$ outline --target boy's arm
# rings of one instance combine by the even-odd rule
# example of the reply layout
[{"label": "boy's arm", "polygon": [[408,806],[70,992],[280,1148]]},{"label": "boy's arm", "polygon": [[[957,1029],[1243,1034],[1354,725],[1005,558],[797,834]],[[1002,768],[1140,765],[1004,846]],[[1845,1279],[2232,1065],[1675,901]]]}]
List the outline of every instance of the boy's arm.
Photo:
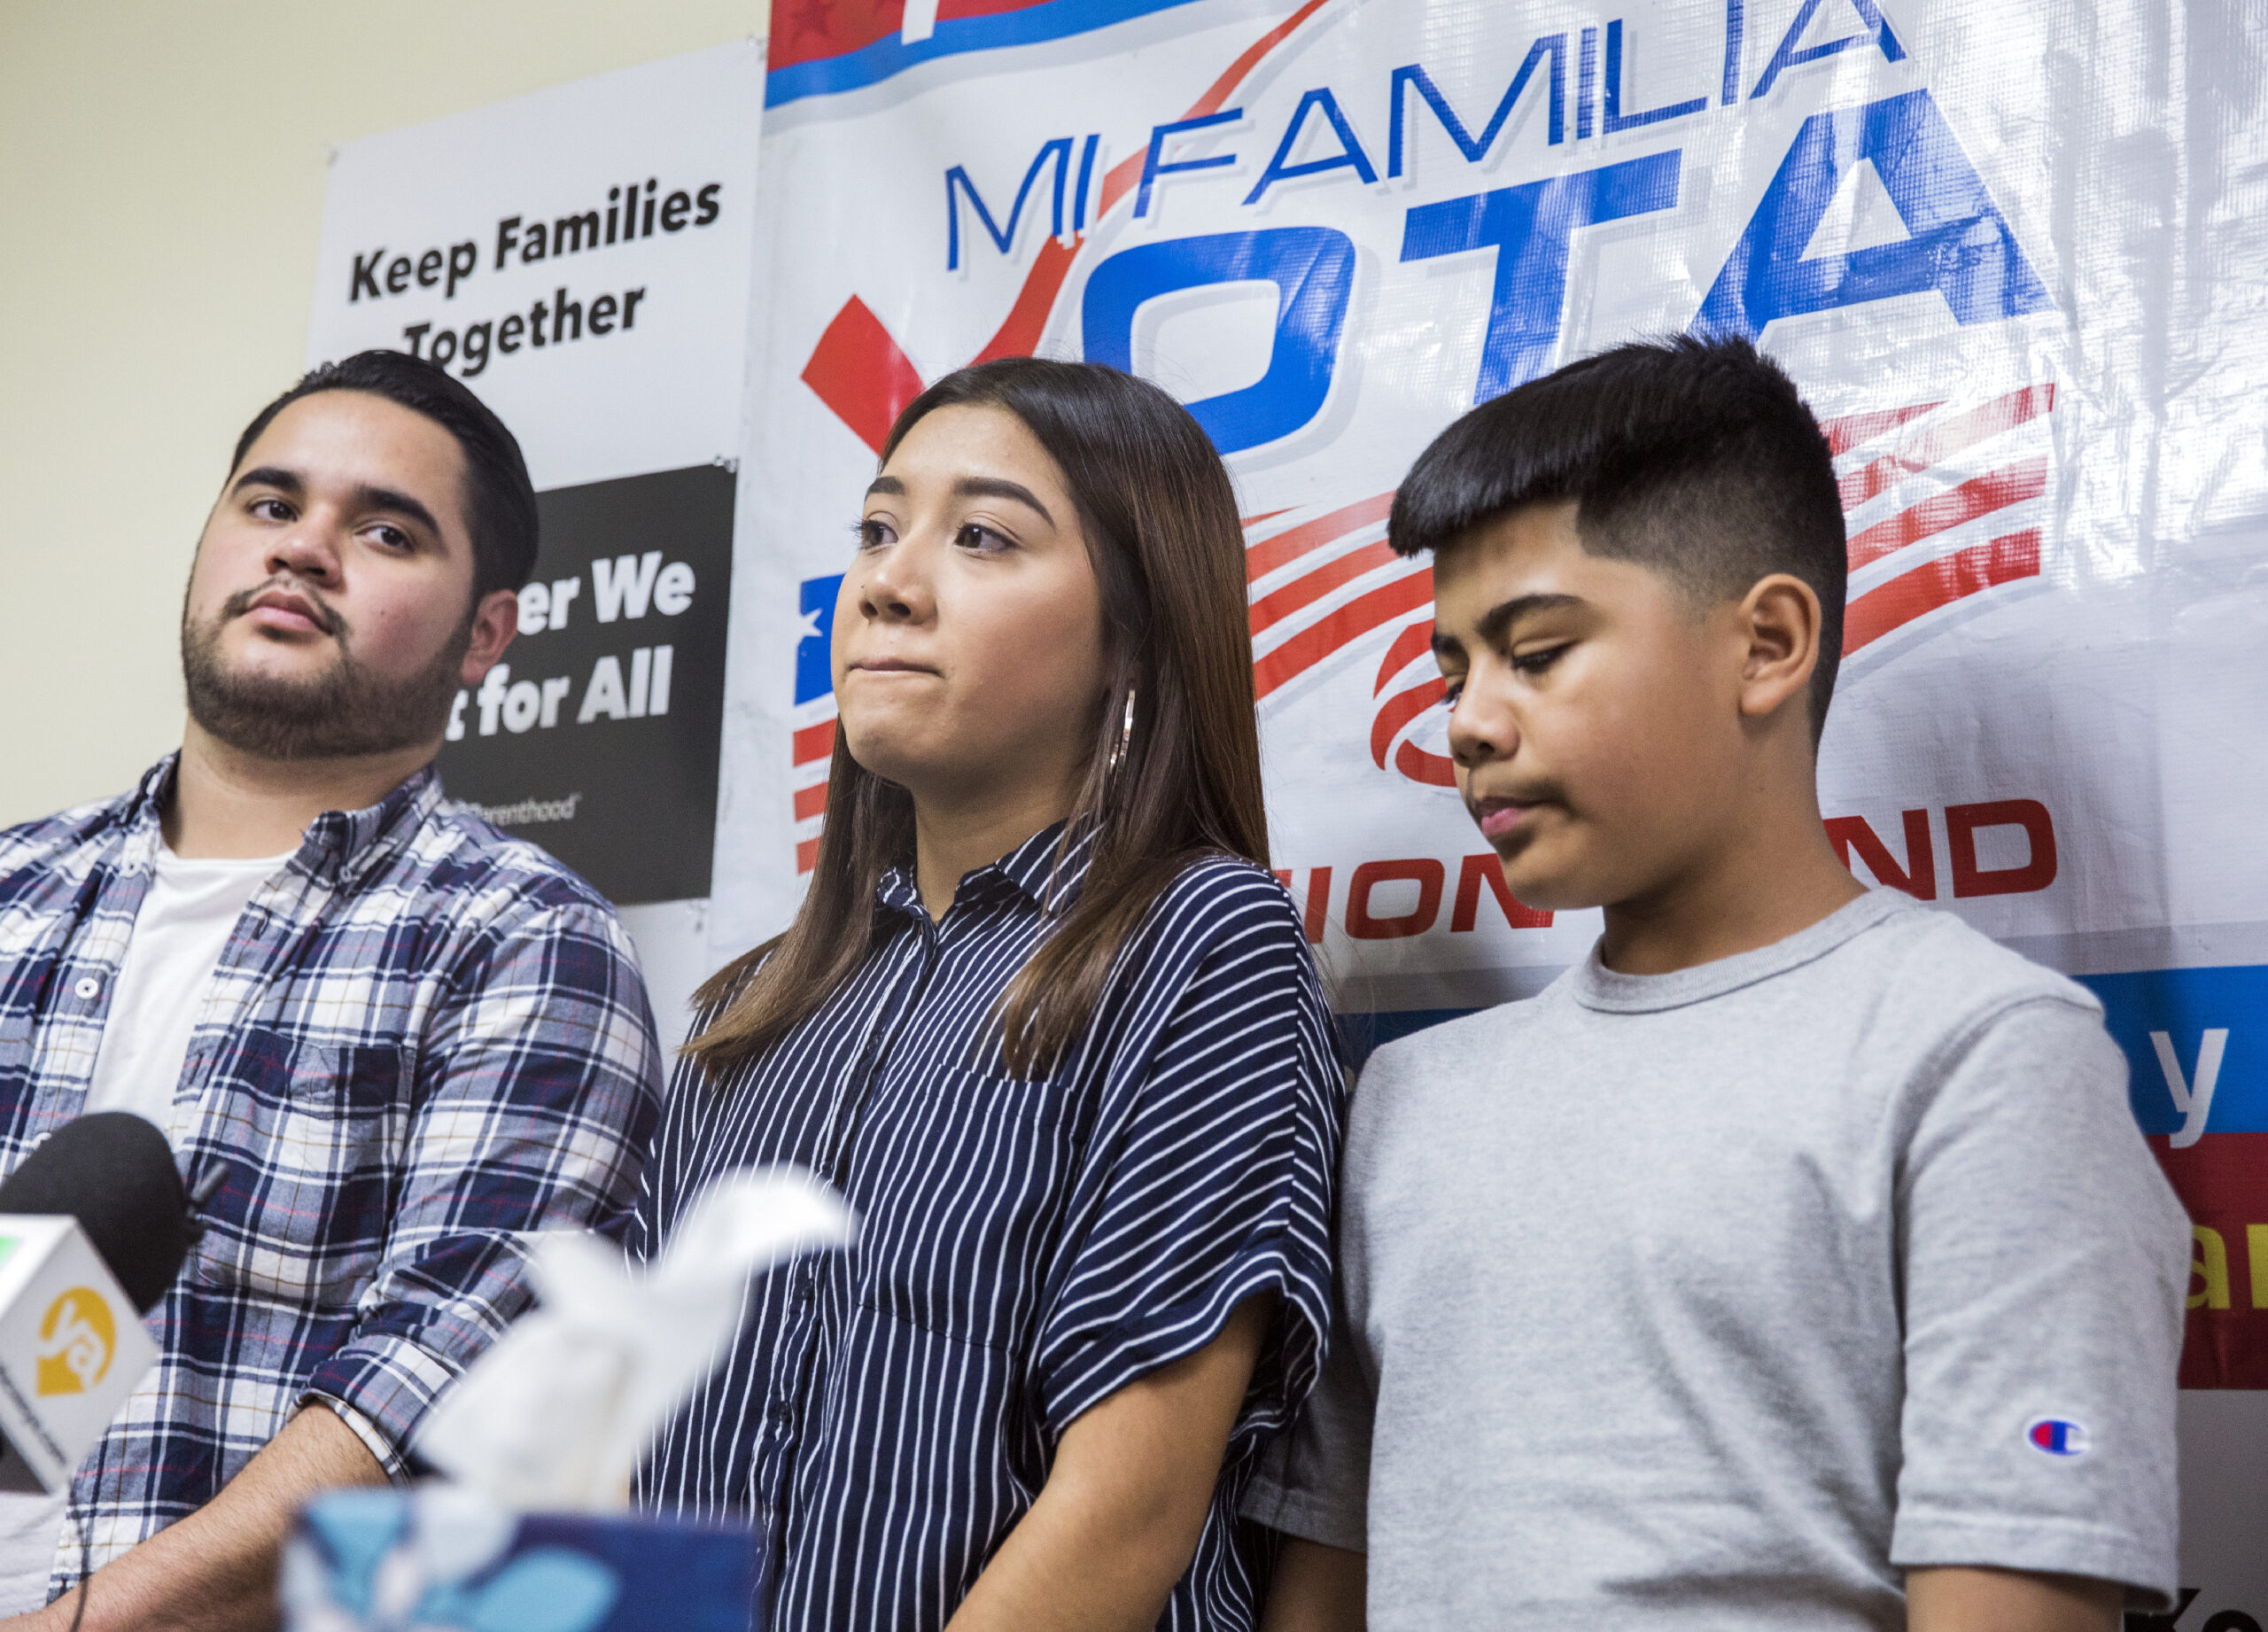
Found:
[{"label": "boy's arm", "polygon": [[1288,1537],[1278,1562],[1260,1632],[1363,1632],[1365,1625],[1366,1555],[1295,1537]]},{"label": "boy's arm", "polygon": [[1915,1579],[1943,1572],[1914,1597],[1914,1627],[1976,1625],[1979,1593],[2055,1590],[2068,1602],[2080,1580],[2124,1582],[2142,1610],[2167,1602],[2176,1579],[2175,1405],[2188,1242],[2186,1221],[2136,1126],[2127,1096],[2125,1064],[2093,1008],[2074,997],[2023,998],[1948,1041],[1904,1144],[1899,1204],[1906,1341],[1898,1506],[1890,1561]]},{"label": "boy's arm", "polygon": [[1984,1568],[1944,1566],[1913,1570],[1907,1580],[1908,1632],[2117,1632],[2124,1590],[2121,1584],[2082,1576],[2037,1574]]}]

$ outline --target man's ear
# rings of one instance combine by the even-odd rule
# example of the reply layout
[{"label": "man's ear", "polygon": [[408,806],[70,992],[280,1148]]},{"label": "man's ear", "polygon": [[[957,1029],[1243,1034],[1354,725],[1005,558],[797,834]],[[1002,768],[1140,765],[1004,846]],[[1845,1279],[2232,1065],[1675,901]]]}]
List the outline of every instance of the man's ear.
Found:
[{"label": "man's ear", "polygon": [[517,633],[519,600],[517,592],[509,589],[497,589],[484,596],[474,610],[470,637],[461,671],[462,683],[468,687],[477,686],[501,657]]},{"label": "man's ear", "polygon": [[1744,717],[1759,720],[1776,713],[1790,698],[1806,691],[1820,658],[1822,618],[1820,600],[1813,587],[1791,574],[1774,573],[1757,581],[1739,607],[1739,631],[1746,645],[1738,703]]}]

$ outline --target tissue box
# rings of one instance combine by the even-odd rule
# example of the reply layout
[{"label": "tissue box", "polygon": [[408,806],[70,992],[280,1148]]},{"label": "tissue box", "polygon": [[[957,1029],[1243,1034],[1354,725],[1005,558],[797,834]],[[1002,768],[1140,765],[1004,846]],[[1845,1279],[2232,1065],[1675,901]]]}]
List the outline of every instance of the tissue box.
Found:
[{"label": "tissue box", "polygon": [[408,1490],[347,1490],[320,1496],[303,1511],[284,1555],[281,1589],[287,1632],[751,1632],[757,1574],[754,1531],[641,1516],[513,1512],[454,1487],[433,1485]]}]

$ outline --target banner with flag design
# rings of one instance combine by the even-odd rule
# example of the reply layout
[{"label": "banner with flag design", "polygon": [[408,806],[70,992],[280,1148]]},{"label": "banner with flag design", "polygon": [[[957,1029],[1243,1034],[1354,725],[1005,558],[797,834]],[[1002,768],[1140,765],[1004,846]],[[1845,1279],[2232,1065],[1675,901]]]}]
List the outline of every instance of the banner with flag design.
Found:
[{"label": "banner with flag design", "polygon": [[1926,898],[2096,989],[2132,1062],[2135,1110],[2200,1222],[2188,1384],[2268,1389],[2268,1170],[2237,1154],[2268,1134],[2268,876],[2257,812],[2268,805],[2268,446],[2256,399],[2268,375],[2268,126],[2261,37],[2222,13],[2115,0],[1630,0],[1609,8],[1531,0],[780,0],[767,82],[753,373],[713,921],[720,955],[777,931],[794,912],[821,826],[833,733],[825,640],[849,529],[890,419],[927,383],[967,362],[1024,353],[1108,361],[1156,380],[1187,403],[1228,459],[1242,501],[1273,850],[1343,1006],[1379,1028],[1531,992],[1588,948],[1596,913],[1532,912],[1511,897],[1454,792],[1429,640],[1430,573],[1383,543],[1394,483],[1432,437],[1464,409],[1575,357],[1633,336],[1689,330],[1749,334],[1792,370],[1829,434],[1849,527],[1851,577],[1844,664],[1820,773],[1830,836],[1860,877]]}]

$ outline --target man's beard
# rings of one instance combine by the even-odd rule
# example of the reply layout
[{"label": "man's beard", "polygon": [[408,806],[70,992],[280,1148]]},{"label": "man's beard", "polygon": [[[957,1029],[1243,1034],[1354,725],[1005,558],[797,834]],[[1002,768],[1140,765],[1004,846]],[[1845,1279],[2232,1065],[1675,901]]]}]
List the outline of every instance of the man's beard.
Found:
[{"label": "man's beard", "polygon": [[[363,757],[399,751],[439,737],[458,688],[473,624],[470,611],[441,651],[423,671],[399,681],[380,677],[355,660],[350,625],[305,585],[283,577],[231,596],[211,622],[193,625],[184,610],[180,642],[189,713],[203,730],[232,748],[263,759],[291,761]],[[261,594],[286,586],[307,599],[338,647],[337,661],[313,680],[284,680],[232,672],[221,657],[221,631]]]}]

